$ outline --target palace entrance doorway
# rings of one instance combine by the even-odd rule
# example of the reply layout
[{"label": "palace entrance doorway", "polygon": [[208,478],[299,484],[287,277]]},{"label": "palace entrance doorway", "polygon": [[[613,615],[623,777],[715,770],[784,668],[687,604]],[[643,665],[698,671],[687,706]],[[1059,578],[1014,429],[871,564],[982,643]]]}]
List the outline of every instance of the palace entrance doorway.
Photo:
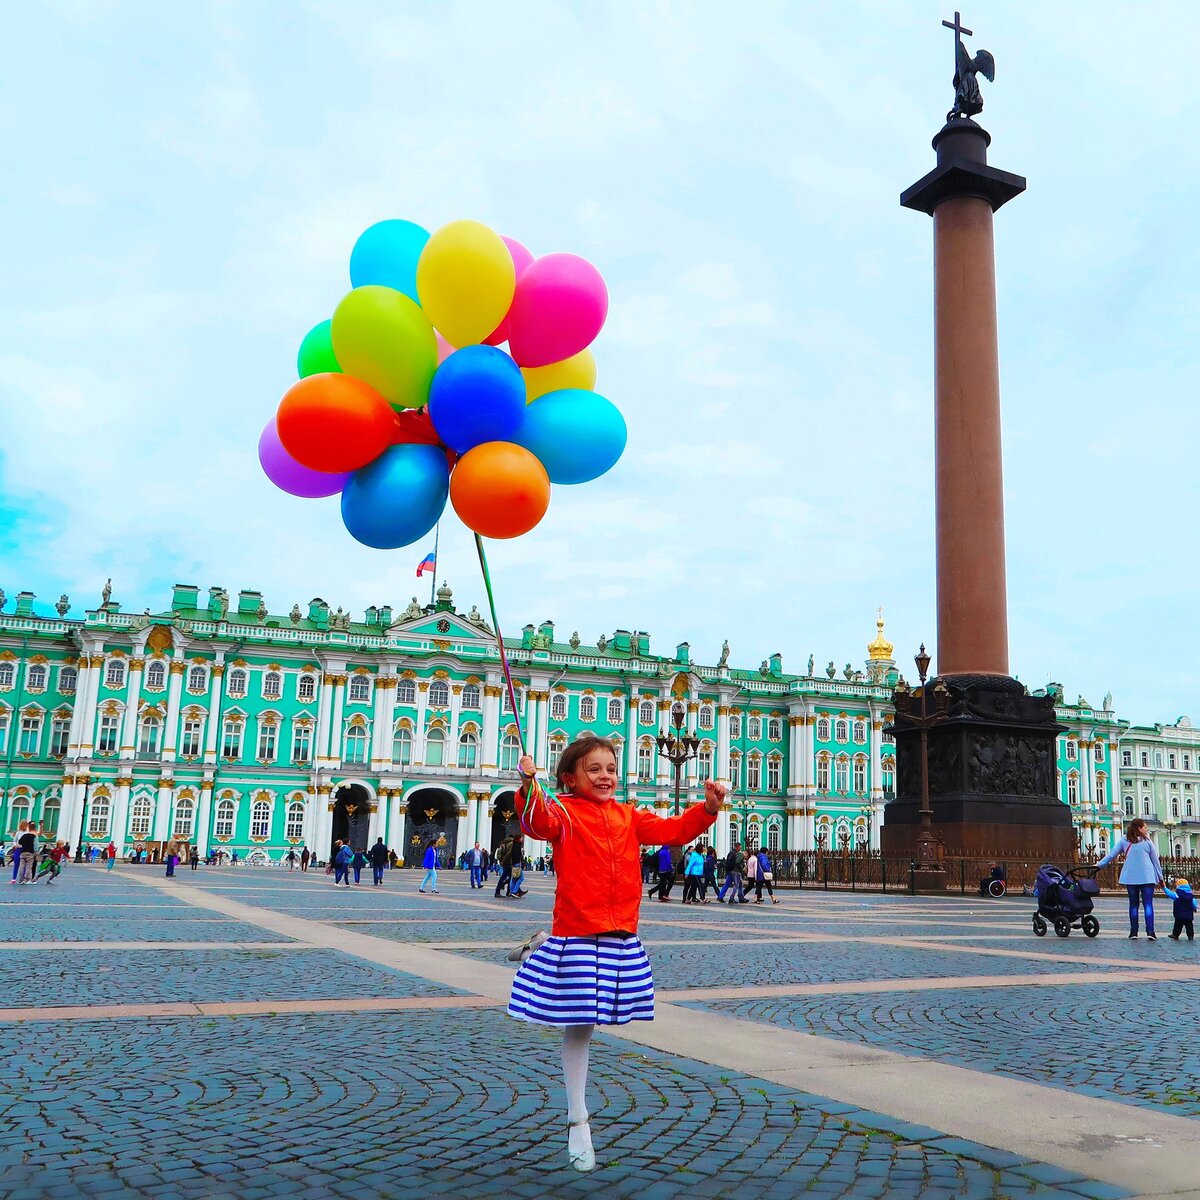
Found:
[{"label": "palace entrance doorway", "polygon": [[457,859],[458,812],[459,798],[457,793],[438,787],[421,787],[411,795],[405,807],[403,847],[399,850],[407,867],[421,867],[426,846],[432,841],[439,853],[441,865],[450,867]]},{"label": "palace entrance doorway", "polygon": [[497,847],[508,837],[512,837],[521,831],[515,803],[515,793],[510,791],[498,794],[494,799],[489,850],[494,857]]},{"label": "palace entrance doorway", "polygon": [[368,846],[370,819],[370,794],[362,784],[342,784],[335,790],[330,851],[335,841],[340,840],[355,850],[365,851]]}]

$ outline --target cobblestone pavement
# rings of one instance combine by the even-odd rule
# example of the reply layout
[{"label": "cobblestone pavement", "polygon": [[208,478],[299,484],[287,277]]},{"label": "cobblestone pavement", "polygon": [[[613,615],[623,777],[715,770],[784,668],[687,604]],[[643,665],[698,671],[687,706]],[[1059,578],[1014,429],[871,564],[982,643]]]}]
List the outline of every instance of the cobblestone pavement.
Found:
[{"label": "cobblestone pavement", "polygon": [[[499,1007],[432,1007],[471,993],[437,981],[432,959],[493,964],[535,928],[549,928],[554,879],[532,878],[526,900],[502,901],[443,872],[437,897],[416,895],[417,872],[389,873],[387,886],[336,889],[324,874],[245,868],[183,872],[174,883],[127,867],[112,873],[76,866],[52,888],[11,888],[0,894],[0,943],[22,943],[0,949],[0,1007],[121,1005],[122,1019],[0,1020],[0,1051],[8,1068],[0,1096],[0,1171],[6,1200],[299,1197],[510,1194],[517,1197],[829,1197],[1123,1197],[1131,1190],[998,1142],[981,1111],[976,1142],[707,1062],[701,1046],[667,1053],[603,1035],[593,1045],[589,1094],[600,1167],[589,1177],[566,1168],[557,1032],[510,1021]],[[1101,913],[1107,934],[1095,942],[1032,939],[1027,903],[818,893],[784,892],[781,906],[698,907],[646,904],[642,929],[660,988],[740,987],[744,997],[687,1000],[690,1010],[781,1028],[1016,1077],[1188,1116],[1200,1115],[1200,1096],[1188,1090],[1200,1063],[1168,1033],[1200,971],[1200,956],[1166,955],[1107,933],[1123,926],[1123,906]],[[261,1000],[253,1015],[139,1016],[139,1005]],[[1142,1014],[1144,1056],[1095,1030],[1096,1011]],[[431,978],[383,962],[397,944],[422,948]],[[309,923],[359,936],[343,953],[305,940]],[[755,988],[845,984],[838,995],[760,996]],[[1137,1065],[1169,1053],[1176,1085],[1172,1091]],[[1069,986],[1005,986],[1007,976],[1061,975]],[[271,1002],[326,1001],[329,1012],[272,1012]],[[255,912],[295,917],[285,935],[256,925]],[[207,895],[250,907],[228,917],[201,906]],[[369,1011],[370,1000],[409,1003],[393,1012]],[[107,947],[115,941],[164,943],[163,949]],[[994,976],[966,991],[955,980]]]}]

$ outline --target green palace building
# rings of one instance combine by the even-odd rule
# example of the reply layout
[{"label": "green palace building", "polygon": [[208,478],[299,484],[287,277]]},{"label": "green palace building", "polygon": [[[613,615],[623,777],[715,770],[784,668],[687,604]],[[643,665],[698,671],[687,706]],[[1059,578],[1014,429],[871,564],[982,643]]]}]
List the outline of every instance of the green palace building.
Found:
[{"label": "green palace building", "polygon": [[[431,836],[452,856],[478,841],[492,848],[513,828],[518,738],[491,629],[475,607],[461,614],[444,584],[431,605],[369,608],[361,621],[317,598],[283,616],[270,614],[260,594],[176,585],[166,610],[128,614],[105,587],[100,606],[73,620],[65,595],[51,617],[36,611],[32,593],[20,592],[13,611],[0,591],[0,831],[10,839],[20,821],[34,818],[64,841],[162,852],[168,844],[226,850],[252,862],[278,861],[292,848],[309,847],[323,860],[336,837],[364,847],[379,837],[411,864]],[[610,737],[619,747],[624,799],[669,813],[676,803],[673,769],[657,752],[655,737],[677,724],[699,744],[680,781],[682,803],[697,799],[707,777],[728,783],[733,792],[713,831],[719,853],[736,840],[783,851],[877,846],[883,807],[895,784],[894,748],[887,733],[892,688],[899,678],[881,615],[863,667],[787,673],[777,653],[750,671],[729,665],[728,644],[716,665],[694,664],[685,641],[668,656],[651,652],[649,633],[618,629],[588,645],[575,633],[561,642],[550,620],[506,640],[526,739],[538,763],[550,773],[568,742],[586,732]],[[1053,683],[1065,732],[1059,739],[1061,795],[1076,814],[1081,846],[1107,849],[1126,814],[1150,801],[1155,830],[1185,854],[1196,850],[1193,781],[1200,787],[1200,740],[1183,717],[1175,727],[1131,727],[1104,708],[1066,704]]]}]

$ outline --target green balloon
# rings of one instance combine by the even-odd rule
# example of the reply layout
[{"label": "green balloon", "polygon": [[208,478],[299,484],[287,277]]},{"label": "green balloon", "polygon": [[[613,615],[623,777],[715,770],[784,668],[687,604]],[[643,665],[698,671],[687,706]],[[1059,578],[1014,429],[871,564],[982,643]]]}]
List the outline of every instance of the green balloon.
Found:
[{"label": "green balloon", "polygon": [[312,328],[302,341],[298,354],[297,367],[299,377],[304,378],[314,374],[331,372],[340,373],[341,369],[334,351],[331,338],[331,320],[325,320]]},{"label": "green balloon", "polygon": [[331,326],[332,345],[342,371],[357,377],[376,389],[395,408],[417,408],[427,402],[430,385],[437,366],[437,344],[433,327],[420,306],[407,296],[392,288],[380,285],[369,285],[353,289],[336,307]]}]

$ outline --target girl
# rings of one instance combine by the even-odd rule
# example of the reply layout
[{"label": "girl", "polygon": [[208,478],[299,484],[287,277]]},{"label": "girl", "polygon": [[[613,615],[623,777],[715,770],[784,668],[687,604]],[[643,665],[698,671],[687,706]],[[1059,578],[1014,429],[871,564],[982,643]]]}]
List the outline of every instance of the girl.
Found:
[{"label": "girl", "polygon": [[508,1011],[512,1017],[563,1028],[563,1075],[567,1098],[569,1161],[579,1171],[591,1171],[595,1166],[585,1095],[590,1040],[595,1026],[653,1019],[653,983],[650,965],[637,933],[641,891],[640,847],[650,843],[683,844],[695,838],[713,825],[728,788],[708,780],[705,785],[706,800],[669,819],[615,799],[619,781],[616,748],[607,738],[581,738],[571,743],[559,760],[556,774],[561,808],[537,792],[531,801],[528,789],[537,771],[533,760],[525,755],[518,766],[524,781],[515,801],[522,824],[531,836],[550,842],[558,878],[551,936],[524,961],[514,980]]},{"label": "girl", "polygon": [[1126,886],[1129,900],[1130,939],[1138,938],[1138,912],[1139,900],[1144,911],[1147,939],[1155,942],[1153,903],[1154,888],[1163,882],[1163,875],[1157,852],[1146,831],[1145,821],[1139,818],[1129,822],[1125,837],[1121,838],[1109,853],[1096,864],[1097,868],[1105,867],[1123,853],[1125,857],[1119,876],[1119,883]]}]

